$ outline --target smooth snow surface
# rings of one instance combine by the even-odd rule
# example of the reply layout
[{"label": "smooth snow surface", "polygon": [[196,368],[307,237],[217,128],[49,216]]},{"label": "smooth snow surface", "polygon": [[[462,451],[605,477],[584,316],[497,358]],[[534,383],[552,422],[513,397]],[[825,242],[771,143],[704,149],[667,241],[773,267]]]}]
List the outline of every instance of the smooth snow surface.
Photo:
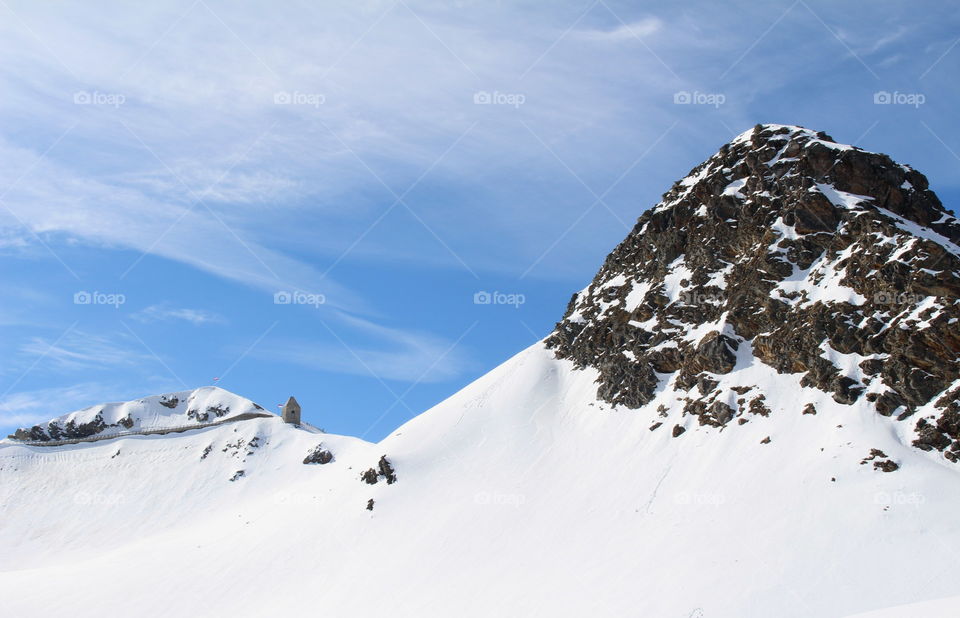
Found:
[{"label": "smooth snow surface", "polygon": [[960,613],[958,609],[960,605],[960,596],[949,598],[939,599],[874,611],[858,614],[847,618],[956,618]]},{"label": "smooth snow surface", "polygon": [[[837,617],[955,595],[956,548],[960,539],[960,478],[953,464],[905,445],[894,424],[864,406],[836,404],[827,394],[799,386],[799,376],[778,375],[754,358],[746,341],[739,349],[737,369],[717,378],[723,386],[755,386],[764,391],[772,414],[719,430],[680,416],[679,395],[665,382],[656,400],[641,410],[614,409],[596,400],[593,370],[576,371],[538,343],[376,444],[287,426],[278,418],[254,419],[180,434],[130,437],[58,448],[0,444],[0,614],[7,616],[464,616]],[[397,483],[368,485],[358,478],[385,453],[396,469]],[[860,463],[873,447],[882,449],[901,469],[887,474]],[[336,456],[332,464],[304,466],[302,459],[320,442]],[[818,415],[802,415],[805,403],[815,403]],[[670,437],[676,423],[688,428],[679,438]]]}]

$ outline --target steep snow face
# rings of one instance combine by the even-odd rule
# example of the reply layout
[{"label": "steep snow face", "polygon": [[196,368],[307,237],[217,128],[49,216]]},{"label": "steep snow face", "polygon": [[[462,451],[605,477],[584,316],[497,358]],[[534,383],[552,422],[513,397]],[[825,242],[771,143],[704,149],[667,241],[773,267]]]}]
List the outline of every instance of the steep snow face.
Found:
[{"label": "steep snow face", "polygon": [[[839,616],[953,595],[955,558],[948,549],[960,536],[960,480],[950,464],[909,447],[862,402],[847,407],[791,376],[770,372],[747,353],[738,354],[738,368],[724,379],[759,385],[767,394],[768,415],[756,414],[737,431],[690,422],[665,388],[639,412],[595,400],[595,369],[578,370],[538,343],[375,445],[291,428],[273,419],[258,419],[168,436],[135,437],[68,447],[0,446],[2,569],[0,584],[6,614],[20,616],[129,614],[133,598],[138,616],[242,616],[326,614],[346,616]],[[396,470],[396,483],[366,484],[359,477],[385,453]],[[335,455],[330,465],[303,465],[300,460],[319,441]],[[222,448],[260,435],[263,446],[238,458]],[[685,432],[650,431],[650,415]],[[900,466],[892,475],[873,465],[888,460]],[[800,402],[814,402],[818,413],[805,415]],[[99,498],[69,502],[78,492]],[[240,467],[247,474],[229,481]]]},{"label": "steep snow face", "polygon": [[79,439],[133,432],[150,431],[209,424],[242,416],[267,415],[263,408],[248,400],[216,387],[203,387],[191,391],[175,392],[122,403],[109,403],[90,407],[55,418],[44,424],[18,430],[9,439],[40,442]]}]

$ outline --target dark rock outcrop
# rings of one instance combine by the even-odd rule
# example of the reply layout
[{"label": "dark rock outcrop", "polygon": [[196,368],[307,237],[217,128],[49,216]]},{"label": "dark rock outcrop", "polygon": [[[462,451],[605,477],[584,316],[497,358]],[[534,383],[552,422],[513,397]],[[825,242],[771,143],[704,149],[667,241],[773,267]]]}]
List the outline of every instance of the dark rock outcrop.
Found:
[{"label": "dark rock outcrop", "polygon": [[863,465],[869,462],[873,462],[873,469],[886,472],[893,472],[899,469],[899,464],[896,463],[888,458],[886,454],[881,450],[873,448],[875,449],[871,449],[870,454],[860,462]]},{"label": "dark rock outcrop", "polygon": [[388,484],[394,484],[397,480],[394,468],[384,454],[378,462],[378,467],[379,475],[386,479]]},{"label": "dark rock outcrop", "polygon": [[205,410],[193,409],[188,410],[187,417],[191,420],[201,423],[207,422],[213,419],[220,418],[229,413],[230,409],[228,406],[218,406],[208,406]]},{"label": "dark rock outcrop", "polygon": [[78,423],[74,419],[61,424],[55,420],[43,425],[36,425],[28,429],[22,427],[9,437],[14,440],[29,441],[49,441],[86,438],[99,434],[108,428],[123,427],[128,428],[133,426],[133,420],[128,416],[115,423],[107,424],[104,420],[102,414],[98,412],[93,419],[85,423]]},{"label": "dark rock outcrop", "polygon": [[175,409],[179,404],[179,400],[176,396],[170,397],[164,395],[159,399],[159,404],[170,409]]},{"label": "dark rock outcrop", "polygon": [[326,464],[332,462],[334,458],[332,452],[324,448],[322,444],[318,444],[315,448],[311,450],[303,461],[304,464]]},{"label": "dark rock outcrop", "polygon": [[369,468],[361,474],[361,480],[369,484],[376,484],[381,478],[385,480],[388,485],[397,482],[397,477],[394,468],[384,454],[379,460],[376,468]]},{"label": "dark rock outcrop", "polygon": [[[656,206],[642,215],[626,239],[609,255],[589,287],[572,297],[564,316],[546,342],[558,358],[598,370],[598,398],[629,408],[644,407],[666,383],[687,395],[686,413],[697,415],[701,424],[721,426],[747,411],[765,416],[771,413],[760,392],[745,409],[746,397],[718,390],[718,379],[751,355],[780,374],[798,374],[803,385],[827,392],[841,405],[866,401],[881,415],[904,420],[931,403],[939,412],[916,422],[917,448],[960,453],[960,223],[944,208],[922,174],[883,155],[836,143],[826,134],[783,125],[759,125],[724,147],[670,189]],[[859,360],[859,370],[852,372],[840,358]]]}]

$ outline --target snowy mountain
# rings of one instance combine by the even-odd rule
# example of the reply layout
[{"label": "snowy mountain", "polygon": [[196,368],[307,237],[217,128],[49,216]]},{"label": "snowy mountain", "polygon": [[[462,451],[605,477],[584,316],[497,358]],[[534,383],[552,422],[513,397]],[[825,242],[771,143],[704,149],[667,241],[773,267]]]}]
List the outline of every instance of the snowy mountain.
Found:
[{"label": "snowy mountain", "polygon": [[55,418],[43,424],[19,430],[8,438],[23,442],[50,443],[97,438],[101,439],[124,434],[168,431],[175,428],[191,428],[261,416],[269,416],[259,405],[215,387],[207,387],[194,390],[149,397],[131,402],[102,404]]},{"label": "snowy mountain", "polygon": [[739,367],[760,362],[760,381],[771,371],[800,376],[800,384],[831,395],[833,401],[850,406],[865,399],[878,414],[913,423],[915,447],[941,451],[954,462],[960,449],[960,223],[943,208],[921,174],[882,155],[835,143],[829,136],[797,127],[764,124],[742,134],[676,184],[655,207],[643,215],[630,235],[612,252],[590,286],[572,298],[566,316],[546,343],[561,357],[601,370],[600,399],[636,409],[663,397],[663,390],[677,395],[662,404],[681,407],[702,424],[720,427],[770,413],[770,392],[749,380]]},{"label": "snowy mountain", "polygon": [[958,591],[953,576],[960,537],[959,422],[960,228],[914,170],[799,127],[761,125],[737,138],[675,185],[608,257],[594,281],[574,297],[553,333],[376,444],[289,424],[235,395],[211,388],[88,409],[18,433],[0,444],[0,589],[4,615],[261,616],[265,615],[410,616],[953,616]]}]

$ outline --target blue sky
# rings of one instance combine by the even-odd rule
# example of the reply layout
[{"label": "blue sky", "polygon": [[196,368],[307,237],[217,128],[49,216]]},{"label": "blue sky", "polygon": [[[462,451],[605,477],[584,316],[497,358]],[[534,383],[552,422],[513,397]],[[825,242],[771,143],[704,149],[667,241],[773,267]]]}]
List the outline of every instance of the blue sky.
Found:
[{"label": "blue sky", "polygon": [[[960,125],[956,121],[960,67],[960,13],[944,2],[523,2],[376,1],[245,3],[193,0],[129,4],[0,0],[0,285],[0,432],[93,404],[218,383],[269,408],[295,393],[308,420],[330,431],[378,439],[550,332],[572,293],[587,284],[604,257],[669,186],[733,136],[759,122],[799,124],[909,163],[924,173],[949,209],[960,200]],[[480,292],[500,292],[489,305],[474,302]]]}]

